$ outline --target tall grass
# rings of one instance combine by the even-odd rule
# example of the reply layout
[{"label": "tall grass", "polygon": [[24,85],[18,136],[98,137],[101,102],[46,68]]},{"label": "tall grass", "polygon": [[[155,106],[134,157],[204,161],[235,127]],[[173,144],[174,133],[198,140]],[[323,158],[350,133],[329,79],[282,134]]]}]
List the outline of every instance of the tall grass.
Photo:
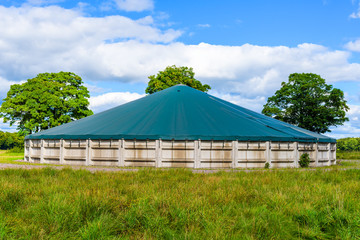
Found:
[{"label": "tall grass", "polygon": [[48,168],[41,170],[0,170],[0,239],[171,239],[329,239],[352,239],[360,237],[360,170],[334,171],[303,171],[291,170],[281,171],[233,172],[220,172],[213,174],[195,174],[188,170],[163,170],[146,169],[136,172],[106,173],[93,173],[83,170],[56,170]]},{"label": "tall grass", "polygon": [[337,151],[336,154],[337,159],[343,159],[356,160],[360,160],[360,151]]},{"label": "tall grass", "polygon": [[14,159],[15,160],[23,159],[24,157],[24,152],[22,151],[3,150],[0,150],[0,163],[14,163]]}]

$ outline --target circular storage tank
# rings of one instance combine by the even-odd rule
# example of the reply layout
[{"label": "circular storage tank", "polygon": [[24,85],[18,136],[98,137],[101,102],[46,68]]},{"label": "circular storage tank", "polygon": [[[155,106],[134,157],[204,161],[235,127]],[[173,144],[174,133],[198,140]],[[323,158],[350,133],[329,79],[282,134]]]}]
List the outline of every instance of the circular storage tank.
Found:
[{"label": "circular storage tank", "polygon": [[30,135],[25,138],[25,160],[31,162],[78,165],[124,166],[211,168],[263,168],[267,162],[273,167],[298,167],[299,156],[304,153],[309,153],[311,161],[310,166],[328,166],[336,163],[336,140],[271,118],[233,104],[184,85],[178,85],[159,92],[97,114],[66,124]]}]

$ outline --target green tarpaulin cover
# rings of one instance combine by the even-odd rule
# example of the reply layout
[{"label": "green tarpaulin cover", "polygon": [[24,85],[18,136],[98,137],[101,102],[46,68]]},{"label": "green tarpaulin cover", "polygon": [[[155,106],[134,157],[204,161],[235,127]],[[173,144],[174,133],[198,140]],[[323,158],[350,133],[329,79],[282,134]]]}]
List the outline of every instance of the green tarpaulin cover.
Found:
[{"label": "green tarpaulin cover", "polygon": [[233,104],[213,96],[183,85],[177,85],[159,92],[88,117],[27,136],[26,139],[133,139],[154,139],[175,140],[228,140],[251,141],[287,141],[310,142],[336,142],[336,140],[274,119]]}]

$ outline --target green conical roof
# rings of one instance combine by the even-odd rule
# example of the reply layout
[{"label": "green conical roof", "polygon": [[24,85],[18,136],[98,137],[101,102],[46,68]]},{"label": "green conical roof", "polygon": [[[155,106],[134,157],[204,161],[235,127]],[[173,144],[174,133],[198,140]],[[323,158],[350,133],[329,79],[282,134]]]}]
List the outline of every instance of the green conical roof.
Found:
[{"label": "green conical roof", "polygon": [[26,139],[120,139],[137,139],[192,140],[228,140],[251,141],[288,141],[311,142],[336,142],[336,140],[274,119],[241,107],[184,85],[177,85],[154,94],[148,95],[142,98],[85,118],[27,136]]}]

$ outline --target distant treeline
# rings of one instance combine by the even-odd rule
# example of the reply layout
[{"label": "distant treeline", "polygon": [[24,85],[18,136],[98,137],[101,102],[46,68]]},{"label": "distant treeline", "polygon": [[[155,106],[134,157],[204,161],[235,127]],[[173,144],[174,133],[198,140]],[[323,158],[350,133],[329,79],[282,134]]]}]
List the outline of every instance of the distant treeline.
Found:
[{"label": "distant treeline", "polygon": [[23,148],[24,146],[24,136],[22,136],[17,133],[4,132],[0,131],[0,149],[4,150],[8,149],[17,148]]},{"label": "distant treeline", "polygon": [[344,151],[360,151],[360,138],[344,138],[342,139],[338,139],[337,142],[337,150]]}]

